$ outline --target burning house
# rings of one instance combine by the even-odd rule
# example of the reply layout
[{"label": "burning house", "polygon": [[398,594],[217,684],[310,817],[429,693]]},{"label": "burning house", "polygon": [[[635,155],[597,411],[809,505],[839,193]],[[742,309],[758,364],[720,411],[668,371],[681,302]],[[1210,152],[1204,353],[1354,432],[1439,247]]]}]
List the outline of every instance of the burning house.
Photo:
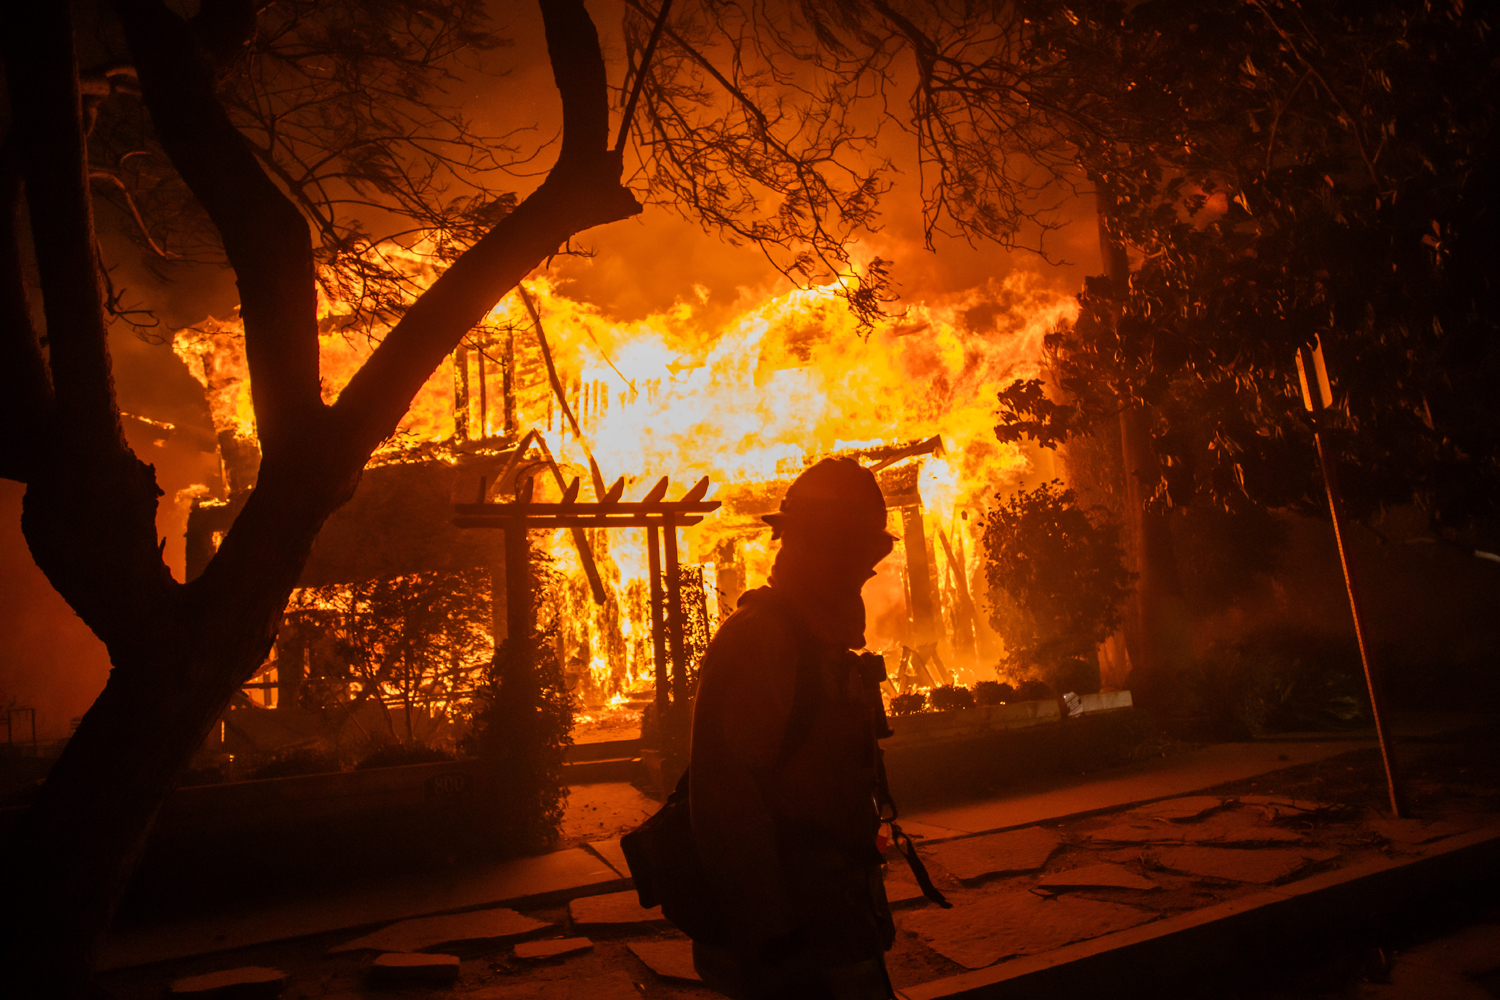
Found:
[{"label": "burning house", "polygon": [[[591,716],[637,709],[657,698],[673,668],[686,678],[715,624],[744,590],[764,583],[772,558],[769,529],[762,521],[800,470],[827,454],[852,455],[877,472],[900,542],[866,589],[870,647],[886,653],[896,685],[926,687],[991,677],[1002,650],[986,622],[979,537],[985,506],[994,494],[1040,475],[1020,448],[997,443],[991,431],[993,398],[1009,380],[1037,373],[1043,334],[1072,308],[1071,300],[1039,290],[1018,276],[947,303],[911,306],[893,320],[863,330],[833,288],[794,290],[760,303],[720,330],[700,330],[688,304],[634,322],[618,323],[541,281],[501,302],[424,385],[398,432],[373,458],[352,501],[332,516],[319,536],[272,657],[244,691],[244,702],[288,719],[301,709],[337,705],[359,730],[382,725],[400,740],[445,734],[496,645],[508,635],[506,535],[482,505],[528,503],[554,513],[527,526],[551,582],[545,591],[569,685]],[[208,394],[218,436],[224,487],[218,497],[195,500],[188,527],[188,575],[201,571],[253,485],[258,459],[239,321],[231,317],[178,332],[174,347]],[[384,330],[324,290],[321,346],[325,398],[333,399]],[[449,635],[419,642],[399,629],[360,639],[357,618],[431,615],[434,587],[464,594],[466,603],[444,596]],[[665,521],[606,524],[600,504],[674,503],[696,481],[698,510]],[[435,277],[420,248],[389,251],[409,264],[415,286]],[[555,520],[563,502],[590,508],[598,517]],[[404,595],[381,606],[380,580]]]}]

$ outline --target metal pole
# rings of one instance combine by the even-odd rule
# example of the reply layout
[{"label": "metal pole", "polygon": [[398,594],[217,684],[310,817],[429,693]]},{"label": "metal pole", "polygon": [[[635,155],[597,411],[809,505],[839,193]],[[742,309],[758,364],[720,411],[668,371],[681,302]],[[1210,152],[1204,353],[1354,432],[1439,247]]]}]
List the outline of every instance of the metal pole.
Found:
[{"label": "metal pole", "polygon": [[1385,769],[1393,817],[1401,818],[1404,812],[1389,738],[1384,723],[1383,698],[1380,684],[1370,655],[1361,604],[1344,537],[1341,510],[1343,505],[1335,467],[1323,443],[1319,424],[1321,415],[1334,400],[1319,341],[1313,348],[1299,348],[1296,359],[1305,407],[1310,411],[1316,449],[1328,499],[1333,526],[1371,705],[1373,719]]},{"label": "metal pole", "polygon": [[1344,538],[1341,514],[1342,500],[1338,485],[1336,470],[1325,449],[1320,433],[1315,428],[1314,435],[1319,461],[1325,483],[1333,526],[1367,686],[1371,701],[1372,714],[1386,774],[1393,818],[1401,818],[1404,812],[1398,788],[1395,766],[1383,717],[1383,699],[1380,684],[1370,656],[1361,605]]},{"label": "metal pole", "polygon": [[663,626],[663,592],[658,528],[654,525],[646,527],[650,590],[650,610],[655,672],[657,721],[659,730],[665,742],[666,730],[666,718],[669,708],[668,700],[670,683],[667,671],[667,659],[665,638]]}]

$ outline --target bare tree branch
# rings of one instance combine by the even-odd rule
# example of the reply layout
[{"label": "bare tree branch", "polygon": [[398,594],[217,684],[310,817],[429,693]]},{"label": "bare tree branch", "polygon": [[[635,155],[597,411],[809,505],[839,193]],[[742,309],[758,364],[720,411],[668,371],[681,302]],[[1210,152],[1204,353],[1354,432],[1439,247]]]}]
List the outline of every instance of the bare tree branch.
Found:
[{"label": "bare tree branch", "polygon": [[243,135],[235,128],[215,95],[213,67],[188,24],[157,0],[119,0],[116,4],[140,76],[143,94],[159,138],[180,175],[216,226],[238,279],[254,405],[263,449],[269,455],[295,445],[324,412],[319,388],[315,279],[311,239],[305,219],[261,168]]},{"label": "bare tree branch", "polygon": [[48,220],[32,231],[47,324],[50,367],[56,402],[56,428],[67,445],[95,450],[97,454],[125,451],[114,394],[102,295],[97,279],[94,234],[82,121],[82,107],[69,13],[65,4],[9,5],[0,32],[13,115],[15,148],[21,164],[31,218]]},{"label": "bare tree branch", "polygon": [[32,316],[24,275],[21,225],[22,183],[20,163],[12,141],[0,146],[0,477],[25,482],[32,476],[40,459],[44,441],[43,427],[51,418],[52,396],[51,385]]},{"label": "bare tree branch", "polygon": [[563,105],[564,133],[559,157],[544,183],[463,255],[415,302],[341,393],[334,410],[355,450],[372,449],[395,429],[422,383],[469,330],[539,262],[581,231],[640,213],[640,205],[621,184],[621,158],[608,149],[608,106],[604,64],[595,28],[581,0],[541,0],[549,56]]}]

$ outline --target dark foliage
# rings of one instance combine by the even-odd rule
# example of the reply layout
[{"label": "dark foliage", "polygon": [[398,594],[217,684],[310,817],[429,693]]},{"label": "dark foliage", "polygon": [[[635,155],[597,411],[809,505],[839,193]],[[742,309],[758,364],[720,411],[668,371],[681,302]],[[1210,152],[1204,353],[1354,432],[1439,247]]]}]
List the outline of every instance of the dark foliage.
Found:
[{"label": "dark foliage", "polygon": [[1057,693],[1051,685],[1044,681],[1037,679],[1029,679],[1017,685],[1015,701],[1033,701],[1050,700],[1057,697]]},{"label": "dark foliage", "polygon": [[337,771],[342,770],[342,763],[338,754],[326,748],[315,746],[289,748],[277,752],[250,770],[249,777],[253,779],[268,779]]},{"label": "dark foliage", "polygon": [[433,763],[453,760],[456,756],[451,752],[439,747],[429,746],[419,742],[395,742],[381,744],[370,751],[355,764],[355,769],[359,770],[427,763]]},{"label": "dark foliage", "polygon": [[1222,735],[1241,736],[1280,732],[1338,730],[1369,725],[1368,697],[1357,647],[1352,636],[1336,638],[1284,626],[1272,626],[1234,643],[1213,646],[1195,671],[1184,678],[1198,709]]},{"label": "dark foliage", "polygon": [[[523,643],[508,639],[500,646],[476,694],[472,731],[461,746],[484,764],[487,778],[480,815],[486,834],[494,838],[488,847],[505,852],[540,850],[553,845],[558,838],[568,789],[562,775],[566,749],[572,743],[573,699],[567,687],[563,667],[556,654],[558,622],[554,614]],[[538,568],[533,621],[547,610],[550,586],[556,586],[555,574],[544,564]]]},{"label": "dark foliage", "polygon": [[[306,618],[308,631],[330,646],[329,655],[319,658],[319,675],[309,679],[303,707],[330,707],[352,683],[359,698],[370,698],[403,708],[406,732],[391,734],[394,741],[413,741],[412,712],[417,711],[462,718],[482,666],[492,654],[489,632],[492,613],[487,570],[468,570],[456,572],[420,572],[346,585],[304,589],[295,593],[290,609]],[[321,695],[323,704],[307,704]]]},{"label": "dark foliage", "polygon": [[988,706],[1006,703],[1016,699],[1015,690],[1009,683],[987,680],[983,680],[976,683],[973,688],[973,697],[976,704],[980,706]]},{"label": "dark foliage", "polygon": [[1077,505],[1074,494],[1054,480],[1031,491],[1020,491],[988,511],[984,539],[991,623],[1007,644],[1007,667],[1024,672],[1037,670],[1054,678],[1068,662],[1093,656],[1096,644],[1120,626],[1120,606],[1129,592],[1132,574],[1125,570],[1116,526],[1100,523]]},{"label": "dark foliage", "polygon": [[1490,263],[1496,255],[1496,180],[1500,175],[1500,145],[1494,134],[1500,74],[1487,15],[1454,4],[1223,2],[1085,3],[1038,13],[1073,73],[1058,88],[1111,109],[1112,141],[1080,146],[1079,164],[1109,193],[1108,230],[1130,250],[1134,270],[1124,291],[1094,279],[1083,290],[1079,320],[1049,340],[1066,405],[1050,401],[1035,382],[1015,384],[1001,396],[1002,439],[1032,437],[1049,445],[1129,406],[1148,405],[1162,474],[1147,490],[1156,504],[1320,508],[1323,500],[1292,359],[1297,346],[1322,340],[1336,397],[1325,426],[1354,516],[1414,499],[1441,525],[1456,526],[1500,512],[1500,356],[1494,349],[1500,305]]},{"label": "dark foliage", "polygon": [[890,702],[891,711],[895,715],[907,715],[916,713],[921,711],[926,707],[927,697],[925,693],[917,691],[894,695]]},{"label": "dark foliage", "polygon": [[975,706],[976,698],[969,688],[949,684],[940,686],[929,692],[928,699],[931,708],[935,711],[947,711],[967,709]]}]

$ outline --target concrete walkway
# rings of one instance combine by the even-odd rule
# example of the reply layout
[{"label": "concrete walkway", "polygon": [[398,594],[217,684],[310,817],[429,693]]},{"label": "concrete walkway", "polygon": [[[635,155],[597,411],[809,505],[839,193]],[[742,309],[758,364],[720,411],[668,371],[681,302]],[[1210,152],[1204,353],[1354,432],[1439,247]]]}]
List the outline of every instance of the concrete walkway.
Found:
[{"label": "concrete walkway", "polygon": [[[503,905],[521,908],[560,904],[574,898],[619,891],[631,887],[616,838],[535,857],[522,858],[480,867],[373,881],[352,892],[285,901],[273,906],[239,912],[204,915],[186,921],[127,930],[107,940],[101,955],[100,969],[126,968],[335,931],[367,927],[405,918]],[[1109,771],[1061,786],[1015,791],[990,800],[912,813],[902,821],[909,833],[931,842],[1077,816],[1180,795],[1374,746],[1373,741],[1357,736],[1340,738],[1268,740],[1215,745]],[[1450,716],[1401,726],[1404,735],[1420,736],[1463,727],[1468,721]]]}]

